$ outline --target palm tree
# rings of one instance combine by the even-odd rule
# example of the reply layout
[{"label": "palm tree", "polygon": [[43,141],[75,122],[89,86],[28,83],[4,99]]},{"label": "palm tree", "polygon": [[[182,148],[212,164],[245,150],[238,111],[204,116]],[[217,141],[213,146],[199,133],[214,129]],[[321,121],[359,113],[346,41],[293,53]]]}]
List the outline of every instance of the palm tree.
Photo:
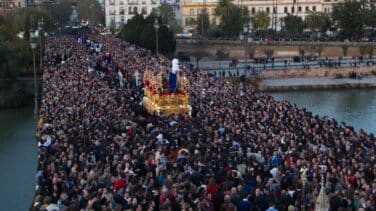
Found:
[{"label": "palm tree", "polygon": [[217,7],[215,9],[215,15],[219,17],[228,17],[231,12],[232,8],[236,5],[232,5],[234,4],[230,1],[232,0],[220,0],[218,3]]},{"label": "palm tree", "polygon": [[253,27],[257,29],[258,30],[265,30],[269,27],[270,19],[270,18],[267,12],[263,11],[258,11],[252,19],[252,21]]}]

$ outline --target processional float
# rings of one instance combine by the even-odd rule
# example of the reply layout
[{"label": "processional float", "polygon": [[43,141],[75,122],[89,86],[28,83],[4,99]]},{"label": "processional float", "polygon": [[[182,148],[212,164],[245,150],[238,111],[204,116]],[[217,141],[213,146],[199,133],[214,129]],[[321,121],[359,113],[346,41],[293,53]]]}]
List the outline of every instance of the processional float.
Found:
[{"label": "processional float", "polygon": [[160,115],[185,114],[191,114],[191,107],[189,104],[189,84],[188,80],[185,75],[179,71],[178,59],[172,59],[172,69],[168,74],[166,66],[161,66],[158,72],[152,71],[148,69],[144,71],[143,81],[145,86],[144,91],[143,106],[149,113],[154,114]]}]

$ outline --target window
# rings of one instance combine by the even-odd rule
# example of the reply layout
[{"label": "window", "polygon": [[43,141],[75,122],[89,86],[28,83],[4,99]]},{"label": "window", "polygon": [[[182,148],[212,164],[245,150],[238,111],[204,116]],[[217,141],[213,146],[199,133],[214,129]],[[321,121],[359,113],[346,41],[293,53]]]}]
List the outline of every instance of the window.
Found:
[{"label": "window", "polygon": [[143,7],[142,10],[142,14],[145,15],[147,14],[147,7]]},{"label": "window", "polygon": [[111,5],[115,5],[115,0],[110,0],[109,3]]},{"label": "window", "polygon": [[291,7],[291,13],[294,13],[295,11],[295,7]]},{"label": "window", "polygon": [[288,13],[288,8],[286,7],[284,7],[284,13]]},{"label": "window", "polygon": [[277,13],[276,7],[273,7],[273,13]]},{"label": "window", "polygon": [[122,1],[119,2],[120,5],[124,5],[124,2]]},{"label": "window", "polygon": [[125,13],[124,7],[120,7],[119,13],[120,15],[124,15]]},{"label": "window", "polygon": [[194,9],[190,9],[190,10],[189,14],[192,15],[194,15]]},{"label": "window", "polygon": [[125,17],[123,16],[121,16],[120,22],[123,23],[125,23]]},{"label": "window", "polygon": [[268,13],[270,13],[270,8],[268,6],[266,9],[267,14]]},{"label": "window", "polygon": [[128,7],[128,14],[132,14],[132,10],[133,12],[132,8],[133,7]]},{"label": "window", "polygon": [[308,6],[306,6],[305,9],[306,12],[310,11]]},{"label": "window", "polygon": [[300,5],[298,8],[298,12],[302,12],[302,7]]},{"label": "window", "polygon": [[138,8],[136,7],[133,8],[133,13],[136,14],[138,13]]},{"label": "window", "polygon": [[201,10],[203,10],[199,8],[198,10],[197,8],[197,15],[201,14]]},{"label": "window", "polygon": [[215,8],[213,8],[212,11],[212,15],[215,15]]},{"label": "window", "polygon": [[251,12],[252,10],[252,14],[255,14],[255,8],[253,6]]},{"label": "window", "polygon": [[210,22],[214,25],[216,25],[216,18],[215,17],[211,19],[213,20]]},{"label": "window", "polygon": [[316,6],[313,6],[312,9],[314,11],[316,11]]}]

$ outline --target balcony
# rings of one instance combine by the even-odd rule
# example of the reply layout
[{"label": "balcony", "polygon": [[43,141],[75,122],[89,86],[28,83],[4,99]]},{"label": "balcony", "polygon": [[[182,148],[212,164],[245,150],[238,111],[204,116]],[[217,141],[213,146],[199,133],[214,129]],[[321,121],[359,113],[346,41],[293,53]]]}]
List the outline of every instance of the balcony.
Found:
[{"label": "balcony", "polygon": [[132,1],[128,1],[128,5],[138,5],[138,1],[133,1],[135,0]]}]

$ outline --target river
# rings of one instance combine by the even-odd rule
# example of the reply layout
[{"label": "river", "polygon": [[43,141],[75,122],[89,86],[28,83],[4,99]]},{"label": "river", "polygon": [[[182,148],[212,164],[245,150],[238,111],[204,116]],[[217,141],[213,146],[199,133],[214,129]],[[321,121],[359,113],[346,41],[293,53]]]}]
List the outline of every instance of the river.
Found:
[{"label": "river", "polygon": [[376,134],[376,89],[345,89],[339,90],[327,90],[303,91],[281,92],[268,93],[277,100],[287,100],[295,104],[300,107],[305,107],[314,114],[317,114],[321,116],[326,115],[337,120],[339,122],[344,122],[348,125],[352,125],[356,130],[363,129],[367,132]]},{"label": "river", "polygon": [[0,110],[0,179],[1,183],[0,194],[0,198],[1,210],[13,211],[14,210],[28,210],[33,198],[35,187],[34,178],[37,162],[37,153],[36,142],[34,138],[36,127],[34,123],[32,107],[25,107],[27,108],[14,109]]},{"label": "river", "polygon": [[[33,117],[33,112],[31,107],[7,110],[0,110],[0,179],[1,183],[0,194],[0,202],[2,210],[28,210],[34,194],[34,177],[37,161],[37,152],[36,143],[34,138],[35,128]],[[315,114],[326,115],[335,118],[339,121],[343,121],[357,129],[363,128],[370,133],[376,133],[376,90],[366,89],[356,89],[352,90],[334,90],[269,93],[277,100],[285,99],[298,105],[306,107]]]}]

